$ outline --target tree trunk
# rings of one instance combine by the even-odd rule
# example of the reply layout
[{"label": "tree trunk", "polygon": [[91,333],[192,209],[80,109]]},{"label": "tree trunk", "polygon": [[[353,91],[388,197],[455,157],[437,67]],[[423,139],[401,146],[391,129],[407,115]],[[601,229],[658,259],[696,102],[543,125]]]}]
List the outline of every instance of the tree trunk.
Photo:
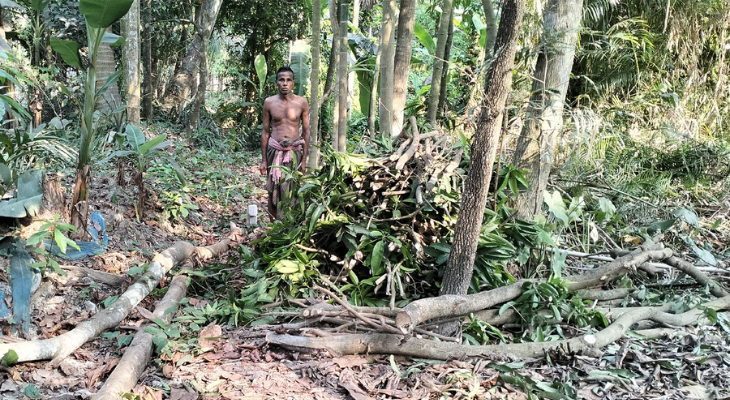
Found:
[{"label": "tree trunk", "polygon": [[153,74],[154,72],[152,60],[152,38],[153,34],[151,24],[151,0],[144,0],[144,6],[142,14],[143,24],[142,52],[143,78],[143,89],[142,110],[144,119],[149,123],[152,123],[153,111],[153,105],[154,89]]},{"label": "tree trunk", "polygon": [[454,26],[453,9],[452,10],[452,14],[450,19],[450,23],[444,56],[444,60],[448,61],[444,65],[441,81],[441,86],[438,105],[438,111],[442,116],[445,112],[446,103],[447,97],[448,79],[449,65],[448,60],[450,59],[450,55],[453,41]]},{"label": "tree trunk", "polygon": [[505,0],[497,41],[498,55],[486,78],[485,89],[485,96],[473,140],[470,167],[464,186],[461,208],[454,231],[454,239],[443,279],[441,291],[442,295],[466,294],[470,283],[476,251],[484,214],[499,134],[505,101],[511,88],[513,67],[517,41],[522,23],[526,0]]},{"label": "tree trunk", "polygon": [[330,63],[327,74],[325,84],[325,94],[329,91],[334,91],[333,99],[331,103],[334,104],[333,110],[331,134],[332,149],[337,150],[339,147],[338,143],[339,119],[339,109],[338,107],[339,99],[338,95],[339,91],[339,85],[334,84],[335,73],[338,72],[339,67],[340,28],[338,15],[342,1],[329,0],[328,7],[329,7],[330,21],[333,33],[330,59]]},{"label": "tree trunk", "polygon": [[321,51],[320,47],[321,13],[321,0],[313,0],[312,5],[313,12],[312,21],[311,53],[312,57],[310,75],[311,94],[310,95],[310,142],[309,159],[307,161],[308,168],[315,170],[318,166],[319,150],[317,146],[319,145],[319,136],[318,132],[319,124],[319,91],[320,55]]},{"label": "tree trunk", "polygon": [[393,89],[393,114],[392,135],[399,135],[404,125],[404,113],[407,97],[408,80],[412,51],[412,46],[415,18],[416,0],[400,0],[400,14],[398,19],[397,42],[394,64]]},{"label": "tree trunk", "polygon": [[562,130],[563,124],[562,114],[573,62],[582,9],[582,0],[548,0],[544,13],[542,46],[535,69],[532,88],[532,93],[525,123],[519,138],[514,156],[514,164],[519,168],[529,170],[529,186],[526,192],[520,195],[517,201],[516,208],[519,218],[531,220],[534,215],[539,212],[542,205],[543,195],[552,165],[555,148],[555,140]]},{"label": "tree trunk", "polygon": [[204,48],[212,33],[223,0],[203,0],[199,10],[196,14],[196,19],[193,39],[187,49],[186,55],[179,70],[169,88],[167,98],[168,102],[167,106],[177,105],[178,106],[190,98],[192,90],[197,87],[197,79],[198,69]]},{"label": "tree trunk", "polygon": [[348,0],[343,0],[340,5],[339,23],[340,27],[339,42],[338,68],[337,72],[338,88],[338,112],[337,150],[341,152],[346,152],[347,124],[347,110],[348,88],[348,75],[347,71],[348,63],[348,50],[347,41],[348,19]]},{"label": "tree trunk", "polygon": [[199,123],[199,119],[201,107],[204,107],[208,81],[208,70],[207,47],[207,42],[203,42],[201,50],[200,67],[199,65],[200,77],[200,81],[196,92],[195,101],[188,123],[187,132],[190,136],[194,131],[198,129]]},{"label": "tree trunk", "polygon": [[[108,43],[101,43],[98,48],[96,70],[96,87],[99,88],[106,82],[107,78],[116,72],[116,64],[114,55],[114,51]],[[114,110],[122,104],[122,100],[118,84],[114,83],[108,87],[106,91],[99,100],[97,107],[101,110],[106,112],[110,112]],[[107,28],[107,32],[111,33],[111,28]]]},{"label": "tree trunk", "polygon": [[437,35],[437,45],[433,69],[430,94],[428,102],[428,106],[427,115],[428,121],[432,126],[436,126],[436,122],[438,107],[438,103],[440,95],[442,72],[444,68],[445,56],[446,43],[448,40],[448,30],[451,24],[453,5],[453,0],[444,0],[442,6],[442,14]]},{"label": "tree trunk", "polygon": [[379,80],[380,76],[381,53],[379,48],[376,57],[375,68],[373,72],[373,83],[371,91],[369,112],[368,121],[370,136],[372,140],[376,139],[376,128],[375,124],[378,95]]},{"label": "tree trunk", "polygon": [[379,117],[379,126],[382,136],[388,140],[395,134],[396,135],[401,132],[393,132],[392,128],[393,124],[394,72],[395,40],[395,13],[396,11],[395,0],[383,0],[382,21],[383,19],[380,35],[380,44],[379,51],[381,56],[380,65],[380,94]]},{"label": "tree trunk", "polygon": [[128,13],[122,19],[122,24],[125,32],[124,43],[124,60],[126,79],[126,84],[127,118],[128,122],[138,126],[140,123],[140,39],[139,35],[140,29],[140,0],[135,0],[132,4]]},{"label": "tree trunk", "polygon": [[489,60],[493,55],[497,32],[497,28],[496,19],[493,6],[492,0],[482,0],[482,2],[486,23],[486,28],[485,51],[485,61]]}]

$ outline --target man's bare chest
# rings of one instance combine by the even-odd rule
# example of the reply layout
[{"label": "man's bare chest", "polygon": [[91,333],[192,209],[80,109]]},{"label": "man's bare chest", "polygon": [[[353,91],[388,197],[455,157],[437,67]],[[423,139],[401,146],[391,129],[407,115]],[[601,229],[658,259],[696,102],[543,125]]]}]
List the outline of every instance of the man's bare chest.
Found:
[{"label": "man's bare chest", "polygon": [[272,122],[277,123],[297,123],[300,121],[302,112],[299,106],[293,105],[288,105],[286,106],[276,107],[272,107],[270,113]]}]

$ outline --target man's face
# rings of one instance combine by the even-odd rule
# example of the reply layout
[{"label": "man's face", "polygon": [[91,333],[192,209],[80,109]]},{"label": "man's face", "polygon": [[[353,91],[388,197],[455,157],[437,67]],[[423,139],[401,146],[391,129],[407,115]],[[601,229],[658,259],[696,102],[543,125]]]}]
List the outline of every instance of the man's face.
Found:
[{"label": "man's face", "polygon": [[279,73],[277,77],[276,84],[280,94],[284,95],[292,92],[295,83],[293,73],[288,71],[284,71]]}]

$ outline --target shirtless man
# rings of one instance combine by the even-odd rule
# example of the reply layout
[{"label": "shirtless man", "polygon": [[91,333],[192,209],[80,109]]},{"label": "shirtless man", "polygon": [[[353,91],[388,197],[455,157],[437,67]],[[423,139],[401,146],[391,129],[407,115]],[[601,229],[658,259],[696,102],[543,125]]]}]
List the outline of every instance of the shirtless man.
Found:
[{"label": "shirtless man", "polygon": [[289,188],[288,182],[281,180],[281,169],[276,166],[284,166],[293,170],[298,169],[304,173],[309,150],[310,131],[309,126],[309,111],[306,99],[292,93],[295,83],[294,74],[291,68],[283,66],[276,72],[276,85],[280,94],[266,98],[263,107],[263,129],[261,146],[262,156],[262,161],[260,165],[260,172],[267,175],[266,186],[269,195],[268,202],[268,210],[272,218],[282,219],[277,206],[283,195]]}]

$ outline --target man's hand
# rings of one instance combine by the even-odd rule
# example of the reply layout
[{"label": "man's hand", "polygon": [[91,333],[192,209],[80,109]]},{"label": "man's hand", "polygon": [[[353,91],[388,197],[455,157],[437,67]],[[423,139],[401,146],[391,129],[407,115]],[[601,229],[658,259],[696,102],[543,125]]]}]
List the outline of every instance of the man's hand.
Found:
[{"label": "man's hand", "polygon": [[260,173],[263,175],[266,175],[267,169],[267,164],[265,160],[261,162],[259,166]]}]

